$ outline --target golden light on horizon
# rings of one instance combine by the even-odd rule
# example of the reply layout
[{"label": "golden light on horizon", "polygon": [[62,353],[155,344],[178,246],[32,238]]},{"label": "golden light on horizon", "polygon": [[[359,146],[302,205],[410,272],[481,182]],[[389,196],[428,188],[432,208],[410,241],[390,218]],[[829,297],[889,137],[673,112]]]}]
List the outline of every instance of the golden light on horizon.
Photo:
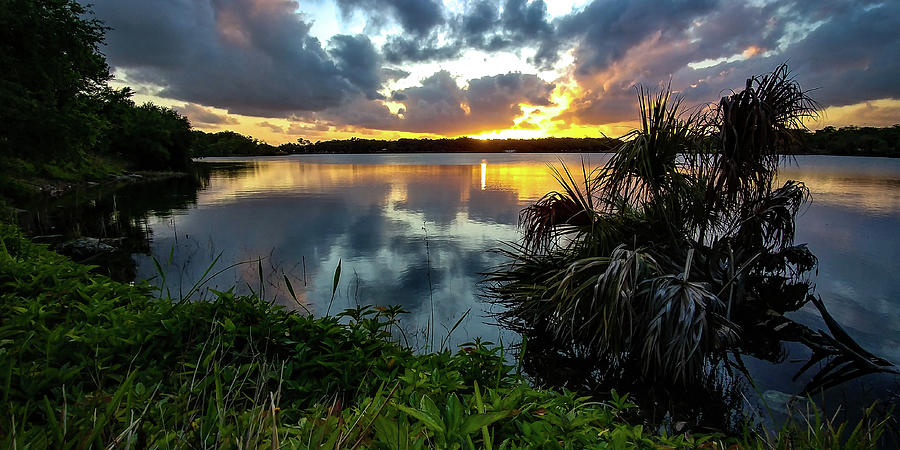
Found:
[{"label": "golden light on horizon", "polygon": [[493,139],[533,139],[551,137],[598,137],[611,131],[608,127],[598,126],[586,126],[570,123],[558,117],[568,110],[573,100],[579,96],[582,90],[575,80],[570,76],[556,80],[556,85],[550,96],[550,105],[543,105],[519,104],[522,113],[513,120],[514,124],[510,129],[493,130],[467,135],[471,138],[486,140]]},{"label": "golden light on horizon", "polygon": [[[198,204],[203,205],[225,204],[256,195],[282,195],[294,193],[324,192],[348,184],[362,184],[381,187],[357,192],[353,195],[388,203],[404,202],[409,195],[410,185],[423,184],[446,183],[447,189],[458,190],[458,200],[465,201],[471,190],[480,191],[499,190],[513,192],[518,203],[523,204],[535,201],[548,192],[560,187],[545,161],[490,162],[490,157],[466,165],[448,166],[421,164],[337,164],[318,161],[313,157],[308,159],[298,159],[263,161],[252,161],[253,168],[239,177],[234,178],[228,177],[217,178],[207,189],[199,193]],[[608,155],[588,156],[587,163],[589,168],[605,162]],[[581,163],[573,156],[564,161],[572,167]],[[548,163],[559,166],[559,159]]]}]

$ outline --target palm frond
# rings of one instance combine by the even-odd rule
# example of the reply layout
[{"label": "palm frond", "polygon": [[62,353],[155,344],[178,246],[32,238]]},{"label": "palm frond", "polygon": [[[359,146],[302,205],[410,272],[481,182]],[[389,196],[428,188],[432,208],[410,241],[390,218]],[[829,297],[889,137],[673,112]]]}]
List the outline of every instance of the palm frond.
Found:
[{"label": "palm frond", "polygon": [[593,200],[595,195],[592,181],[593,177],[588,175],[586,168],[582,167],[583,179],[583,187],[580,187],[567,167],[562,163],[562,172],[555,167],[549,166],[553,175],[563,188],[562,192],[553,191],[545,195],[532,205],[522,210],[519,219],[519,224],[524,232],[524,239],[525,248],[530,251],[548,250],[556,237],[567,234],[576,233],[590,227],[594,223],[596,215]]},{"label": "palm frond", "polygon": [[770,190],[780,159],[801,137],[800,131],[805,129],[804,120],[817,116],[818,106],[798,84],[785,63],[765,76],[748,78],[744,89],[722,98],[718,106],[706,120],[707,128],[714,129],[719,142],[720,153],[714,164],[714,175],[709,181],[711,207],[718,210],[728,209],[744,202],[758,199]]},{"label": "palm frond", "polygon": [[782,187],[767,193],[763,197],[750,202],[742,208],[740,224],[736,234],[738,244],[752,248],[764,248],[774,251],[779,251],[793,245],[795,233],[795,218],[800,209],[809,197],[809,191],[805,184],[797,181],[789,180]]}]

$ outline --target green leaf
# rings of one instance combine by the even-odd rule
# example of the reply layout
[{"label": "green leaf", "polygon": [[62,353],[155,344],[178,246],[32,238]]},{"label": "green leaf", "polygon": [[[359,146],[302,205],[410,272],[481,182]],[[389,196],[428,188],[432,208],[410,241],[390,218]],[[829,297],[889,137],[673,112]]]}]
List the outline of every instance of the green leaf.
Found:
[{"label": "green leaf", "polygon": [[397,408],[403,412],[423,423],[429,429],[439,434],[444,434],[446,430],[442,421],[439,416],[435,416],[425,411],[418,410],[402,405],[397,404]]},{"label": "green leaf", "polygon": [[512,412],[508,410],[506,411],[496,411],[472,415],[466,418],[463,422],[461,429],[466,434],[470,434],[477,431],[486,426],[510,416]]},{"label": "green leaf", "polygon": [[235,324],[229,318],[225,318],[222,324],[225,330],[229,332],[234,332],[236,328]]}]

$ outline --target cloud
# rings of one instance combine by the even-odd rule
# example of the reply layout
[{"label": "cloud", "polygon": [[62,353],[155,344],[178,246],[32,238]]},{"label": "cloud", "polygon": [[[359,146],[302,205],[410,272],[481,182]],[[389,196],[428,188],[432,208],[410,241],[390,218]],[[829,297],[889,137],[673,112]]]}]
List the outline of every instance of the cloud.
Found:
[{"label": "cloud", "polygon": [[442,4],[434,0],[337,0],[337,4],[346,18],[355,11],[362,11],[370,20],[380,24],[389,17],[397,21],[405,31],[420,36],[426,35],[434,28],[444,21]]},{"label": "cloud", "polygon": [[[601,18],[596,11],[600,5],[610,6],[612,1],[594,1],[586,9],[562,20],[566,26],[582,23],[591,25],[577,38],[573,73],[583,91],[560,118],[574,122],[600,124],[637,118],[634,85],[641,84],[654,88],[672,79],[672,86],[692,104],[714,101],[732,89],[741,89],[749,76],[767,73],[787,61],[803,87],[816,90],[810,94],[824,106],[845,105],[880,98],[900,98],[900,87],[893,81],[900,72],[900,36],[895,25],[900,18],[900,3],[855,3],[837,0],[822,2],[781,2],[760,4],[732,1],[715,4],[697,3],[676,13],[672,8],[679,2],[660,3],[657,11],[646,11],[641,3],[632,3],[614,18]],[[631,24],[634,30],[616,34],[621,22]],[[694,66],[703,61],[713,61],[704,65]]]},{"label": "cloud", "polygon": [[321,135],[331,129],[329,125],[323,122],[313,123],[299,123],[295,122],[290,124],[286,132],[287,134],[292,135],[315,136]]},{"label": "cloud", "polygon": [[353,36],[337,35],[330,40],[331,45],[330,54],[334,57],[338,70],[345,75],[345,78],[364,93],[369,100],[385,98],[377,92],[381,87],[383,73],[381,67],[380,56],[368,37],[361,35]]},{"label": "cloud", "polygon": [[465,88],[459,87],[449,72],[440,71],[422,81],[421,85],[394,92],[393,98],[402,103],[401,116],[386,116],[382,110],[374,119],[370,116],[361,117],[354,125],[387,130],[410,131],[455,135],[512,127],[514,119],[523,113],[519,104],[550,105],[549,97],[555,86],[531,74],[511,73],[483,77],[471,80]]},{"label": "cloud", "polygon": [[[577,84],[569,108],[557,118],[573,124],[606,124],[636,119],[635,84],[656,88],[669,82],[692,104],[716,100],[730,89],[740,89],[749,75],[767,73],[786,60],[804,87],[818,89],[811,94],[824,106],[850,105],[875,99],[900,98],[900,85],[895,81],[900,70],[900,2],[838,0],[765,2],[730,0],[594,0],[564,16],[550,17],[544,0],[471,0],[452,10],[433,0],[334,0],[346,18],[360,13],[372,34],[339,34],[318,39],[311,34],[311,24],[318,18],[299,13],[297,0],[162,0],[158,1],[122,0],[94,5],[97,17],[112,27],[105,50],[118,75],[157,95],[186,102],[183,110],[197,126],[220,125],[231,119],[208,106],[263,118],[294,117],[344,130],[372,129],[457,134],[511,126],[521,103],[547,104],[551,85],[530,74],[500,74],[469,80],[441,71],[410,87],[409,75],[425,73],[419,62],[439,63],[461,57],[470,50],[519,53],[537,70],[552,68],[569,76],[560,82]],[[381,100],[403,103],[402,114],[392,114]],[[404,88],[387,92],[400,79]],[[571,62],[570,67],[552,67],[561,61]]]},{"label": "cloud", "polygon": [[611,65],[623,58],[628,50],[638,45],[657,33],[668,39],[680,37],[688,27],[693,19],[712,10],[716,2],[708,0],[669,0],[665,1],[647,0],[598,0],[590,3],[586,8],[567,17],[559,24],[560,35],[565,38],[576,37],[579,41],[575,49],[576,75],[588,75],[608,69]]},{"label": "cloud", "polygon": [[399,36],[391,36],[381,49],[387,61],[394,64],[401,64],[407,62],[423,62],[439,60],[447,60],[456,58],[460,56],[463,48],[460,42],[453,42],[446,44],[439,43],[436,35],[432,35],[424,38],[418,38]]},{"label": "cloud", "polygon": [[380,82],[378,57],[367,38],[359,36],[334,36],[330,53],[309,33],[310,27],[296,11],[297,2],[280,0],[214,0],[207,2],[188,0],[170,0],[155,2],[140,0],[121,0],[94,5],[95,14],[113,29],[108,32],[106,53],[112,65],[125,72],[130,80],[161,87],[160,96],[224,108],[234,113],[263,116],[283,116],[292,111],[314,111],[336,106],[360,95],[374,97]]},{"label": "cloud", "polygon": [[178,112],[186,116],[193,127],[207,128],[220,125],[237,124],[238,120],[225,114],[219,114],[212,109],[204,107],[200,105],[192,103],[187,103],[180,107],[175,108]]},{"label": "cloud", "polygon": [[551,106],[550,96],[556,85],[544,81],[535,75],[515,72],[477,78],[468,81],[467,86],[461,87],[450,73],[442,70],[424,79],[420,85],[394,91],[390,99],[403,105],[395,115],[382,103],[360,100],[335,108],[297,116],[298,121],[344,124],[359,132],[364,129],[370,129],[452,135],[463,135],[514,126],[514,119],[522,114],[521,104]]},{"label": "cloud", "polygon": [[860,126],[877,126],[882,127],[900,124],[900,100],[880,100],[863,102],[858,104],[828,108],[820,117],[817,127],[832,126],[840,127],[849,125]]},{"label": "cloud", "polygon": [[265,121],[260,121],[262,122],[257,122],[256,126],[264,127],[274,132],[279,134],[283,134],[285,131],[283,127],[279,125],[270,123],[271,122]]},{"label": "cloud", "polygon": [[[450,18],[439,26],[432,28],[429,33],[410,36],[391,36],[382,49],[387,60],[392,63],[440,61],[457,58],[467,49],[475,49],[489,52],[498,51],[515,51],[531,46],[540,47],[533,61],[539,66],[545,68],[558,59],[558,50],[554,36],[554,28],[550,21],[545,3],[541,0],[534,1],[520,0],[506,0],[502,5],[497,1],[479,0],[467,4],[464,11]],[[549,41],[555,45],[546,45]]]}]

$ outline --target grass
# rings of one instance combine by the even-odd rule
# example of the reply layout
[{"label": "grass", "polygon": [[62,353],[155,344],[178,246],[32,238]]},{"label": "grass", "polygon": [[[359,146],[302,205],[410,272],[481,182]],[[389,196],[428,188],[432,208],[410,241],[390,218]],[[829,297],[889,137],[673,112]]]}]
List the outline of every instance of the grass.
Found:
[{"label": "grass", "polygon": [[97,274],[22,237],[16,228],[0,224],[0,448],[438,448],[724,448],[733,445],[762,448],[810,448],[838,441],[859,449],[875,445],[884,423],[868,419],[852,430],[823,420],[768,436],[748,429],[744,436],[727,437],[719,434],[661,434],[644,427],[627,395],[612,393],[608,401],[596,402],[575,393],[534,387],[500,356],[501,349],[486,342],[471,342],[457,350],[417,354],[396,342],[393,331],[401,311],[398,307],[358,307],[331,317],[316,318],[286,311],[256,296],[236,296],[231,291],[219,292],[207,303],[159,298],[149,286],[123,284]]}]

